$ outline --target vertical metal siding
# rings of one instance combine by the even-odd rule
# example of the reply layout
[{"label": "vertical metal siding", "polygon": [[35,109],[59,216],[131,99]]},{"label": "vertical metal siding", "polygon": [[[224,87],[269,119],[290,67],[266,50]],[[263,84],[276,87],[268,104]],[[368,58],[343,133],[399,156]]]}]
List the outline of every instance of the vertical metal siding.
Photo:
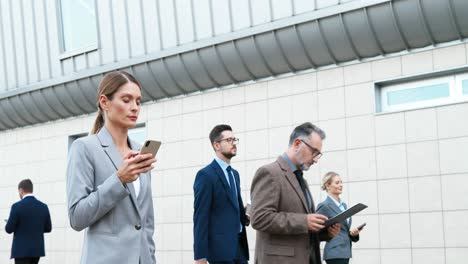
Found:
[{"label": "vertical metal siding", "polygon": [[120,18],[125,22],[125,27],[122,27],[121,30],[125,30],[127,35],[126,39],[128,47],[128,58],[134,57],[133,56],[133,51],[134,47],[133,46],[134,42],[131,38],[135,35],[133,34],[132,34],[130,26],[129,13],[129,6],[128,1],[123,1],[124,5],[124,17]]},{"label": "vertical metal siding", "polygon": [[129,40],[130,38],[127,27],[128,23],[126,21],[127,11],[125,7],[125,2],[117,0],[118,1],[112,0],[112,11],[111,16],[113,17],[114,33],[114,45],[116,49],[116,61],[124,60],[130,58],[130,49],[131,49]]},{"label": "vertical metal siding", "polygon": [[229,4],[229,0],[214,0],[213,2],[212,0],[213,17],[214,35],[219,35],[227,33],[231,31],[230,13]]},{"label": "vertical metal siding", "polygon": [[291,1],[283,0],[271,0],[271,5],[273,16],[273,20],[277,20],[282,18],[289,17],[293,15],[293,7],[291,3]]},{"label": "vertical metal siding", "polygon": [[249,0],[231,0],[231,6],[232,4],[231,10],[233,22],[233,29],[234,31],[250,27],[251,23],[250,18],[249,12],[250,14]]},{"label": "vertical metal siding", "polygon": [[160,33],[158,23],[157,8],[156,1],[152,0],[142,0],[142,4],[144,23],[145,27],[144,28],[144,33],[146,44],[146,52],[151,53],[161,49],[160,42]]},{"label": "vertical metal siding", "polygon": [[[186,44],[240,30],[303,13],[356,0],[193,0],[96,0],[95,5],[97,14],[98,34],[98,50],[86,52],[65,58],[61,58],[59,26],[60,14],[56,11],[61,0],[0,0],[1,27],[0,56],[3,62],[0,66],[0,91],[20,88],[42,81],[57,78],[94,67],[142,56]],[[285,71],[281,67],[285,66],[293,70],[314,64],[315,59],[310,56],[288,62],[288,56],[298,57],[295,52],[281,46],[284,36],[280,31],[271,36],[258,36],[243,42],[258,46],[258,42],[265,38],[271,41],[278,39],[277,45],[269,50],[263,50],[261,55],[255,55],[261,65],[260,75]],[[237,76],[229,71],[230,63],[238,65],[250,65],[246,61],[251,59],[244,53],[242,44],[236,43],[229,48],[229,58],[239,57],[232,62],[224,62],[220,56],[215,64],[224,72],[218,80],[211,79],[205,73],[205,82],[222,84],[230,79],[236,82],[255,75],[256,69],[245,68],[245,72]],[[344,43],[335,43],[332,34],[322,32],[321,44],[329,60],[335,61],[341,59],[339,54],[333,54],[328,50],[336,50],[331,45],[342,45],[355,51],[356,57],[365,51],[358,50],[358,40],[353,37],[355,28],[349,29],[341,27],[348,35],[347,39],[340,39]],[[187,79],[177,86],[175,81],[170,82],[183,90],[192,90],[192,84],[201,83],[196,76],[187,70],[186,62],[181,56],[177,69],[186,72]],[[440,11],[439,16],[445,15],[447,8],[457,9],[460,5],[466,5],[463,1],[452,0],[451,6]],[[397,26],[392,37],[406,40],[405,29]],[[270,51],[275,61],[281,62],[283,66],[267,65],[263,56],[269,56]],[[465,28],[459,17],[465,14],[457,14],[453,16],[453,27]],[[427,34],[431,30],[446,30],[427,20]],[[433,4],[420,0],[420,14],[426,15],[425,5]],[[307,49],[307,40],[301,39],[303,45],[299,45],[298,49]],[[319,24],[316,29],[327,31],[326,22],[321,29]],[[392,18],[391,23],[400,23],[397,18]],[[214,65],[205,65],[208,69]],[[378,33],[377,25],[373,25]],[[395,4],[396,9],[401,8]],[[386,52],[385,47],[381,49]]]},{"label": "vertical metal siding", "polygon": [[10,2],[10,12],[11,22],[13,26],[12,30],[13,32],[14,43],[15,47],[14,48],[16,63],[15,67],[16,69],[17,76],[16,78],[18,86],[23,86],[28,84],[28,78],[27,66],[26,62],[27,58],[24,35],[23,17],[23,13],[21,1],[17,1],[19,0]]},{"label": "vertical metal siding", "polygon": [[[312,68],[319,68],[406,50],[410,51],[423,43],[438,45],[449,34],[448,41],[461,39],[464,43],[468,34],[464,34],[467,17],[454,13],[456,8],[468,8],[461,0],[445,0],[445,6],[431,5],[425,0],[405,0],[404,4],[394,1],[386,1],[372,5],[351,5],[324,12],[307,14],[288,20],[284,20],[234,34],[175,49],[170,49],[141,58],[132,58],[107,67],[101,67],[95,72],[83,72],[45,83],[44,86],[34,86],[20,92],[7,92],[0,102],[0,130],[95,111],[94,101],[95,89],[103,73],[111,69],[121,69],[133,72],[143,84],[142,91],[146,100],[158,99],[231,84]],[[66,71],[90,67],[93,61],[99,60],[99,52],[90,52],[65,59],[60,63]],[[175,40],[182,29],[182,11],[176,6],[165,10],[177,13],[174,35]],[[216,19],[212,7],[213,0],[207,2],[207,9],[203,10],[208,16],[207,32],[215,33],[211,23]],[[110,17],[109,21],[120,19],[121,12],[112,12],[115,1],[105,0]],[[124,28],[110,27],[117,34],[130,32],[130,23],[124,23]],[[114,33],[109,35],[110,50],[116,50]],[[229,11],[228,25],[234,28],[235,22],[233,13]],[[157,8],[159,1],[151,2],[154,12],[159,13]],[[433,25],[430,21],[440,17],[445,17],[437,21],[443,25]],[[235,3],[231,0],[228,10],[234,10]],[[2,11],[3,17],[5,0],[0,0]],[[289,1],[285,1],[294,10],[299,10]],[[418,20],[409,27],[405,24],[412,22],[414,17]],[[276,1],[267,1],[274,9]],[[180,0],[193,6],[194,1]],[[146,15],[137,22],[147,21]],[[34,101],[36,105],[29,106],[30,99]],[[133,51],[133,45],[127,45],[128,49]],[[47,18],[47,23],[56,23]],[[418,32],[411,34],[410,29]],[[148,21],[157,22],[157,18]],[[247,6],[254,1],[247,1]],[[150,3],[142,1],[145,6]],[[1,33],[11,35],[13,32]],[[59,53],[50,52],[54,56]],[[24,23],[25,27],[30,23]]]},{"label": "vertical metal siding", "polygon": [[178,29],[178,37],[180,44],[189,43],[195,41],[193,21],[191,5],[191,0],[176,0],[177,21]]},{"label": "vertical metal siding", "polygon": [[141,10],[140,1],[126,1],[127,5],[127,12],[129,36],[130,46],[131,48],[130,53],[130,57],[136,57],[140,56],[145,55],[145,41],[143,29],[144,29],[142,15]]},{"label": "vertical metal siding", "polygon": [[50,79],[52,75],[52,71],[50,51],[50,40],[48,27],[47,23],[45,2],[46,0],[33,0],[35,13],[36,15],[35,31],[38,37],[37,40],[38,55],[38,59],[40,71],[40,80],[45,80]]},{"label": "vertical metal siding", "polygon": [[43,4],[45,5],[45,9],[46,27],[48,31],[49,47],[49,51],[51,71],[51,78],[55,78],[63,76],[63,70],[61,66],[60,59],[59,54],[60,56],[60,49],[58,36],[59,36],[58,32],[58,28],[57,5],[56,1],[44,0]]},{"label": "vertical metal siding", "polygon": [[38,39],[38,35],[36,27],[36,10],[34,4],[34,0],[30,0],[26,1],[28,8],[26,11],[29,11],[31,15],[29,18],[31,21],[31,25],[26,28],[28,28],[33,32],[25,34],[28,36],[32,35],[32,40],[29,41],[34,47],[33,53],[31,57],[34,57],[34,66],[31,66],[31,71],[34,75],[33,80],[32,78],[31,83],[37,82],[41,80],[41,70],[39,62],[39,56]]},{"label": "vertical metal siding", "polygon": [[99,51],[101,58],[100,64],[107,64],[115,61],[115,53],[113,35],[113,25],[112,21],[113,19],[112,14],[111,0],[101,0],[97,1],[96,0],[97,10],[99,13],[99,23],[98,27],[99,37],[98,36],[99,44]]},{"label": "vertical metal siding", "polygon": [[212,36],[211,18],[210,9],[210,0],[197,0],[195,5],[194,3],[194,10],[195,24],[197,39],[203,39],[208,38]]},{"label": "vertical metal siding", "polygon": [[313,0],[294,0],[294,14],[300,14],[306,12],[312,11],[315,9],[315,5]]},{"label": "vertical metal siding", "polygon": [[3,26],[3,34],[6,39],[4,43],[5,51],[5,58],[7,67],[6,68],[7,72],[8,84],[7,90],[17,87],[18,83],[16,55],[15,43],[15,39],[13,33],[14,29],[11,11],[11,3],[7,0],[2,0],[2,14],[3,22],[1,26]]},{"label": "vertical metal siding", "polygon": [[7,72],[6,65],[5,42],[5,37],[3,27],[6,23],[4,20],[3,12],[2,14],[3,4],[1,0],[0,1],[0,92],[5,91],[8,89],[8,76]]},{"label": "vertical metal siding", "polygon": [[85,54],[81,56],[77,56],[73,57],[74,59],[74,71],[78,71],[83,70],[89,68],[87,67],[88,61],[88,53]]},{"label": "vertical metal siding", "polygon": [[316,0],[316,9],[319,9],[328,7],[340,4],[340,0]]},{"label": "vertical metal siding", "polygon": [[251,0],[252,19],[252,23],[253,25],[257,25],[270,22],[271,20],[271,9],[270,4],[268,0]]},{"label": "vertical metal siding", "polygon": [[178,45],[177,40],[177,35],[174,33],[177,32],[176,23],[174,15],[174,6],[172,1],[159,0],[160,13],[159,11],[161,26],[161,36],[163,44],[163,50]]},{"label": "vertical metal siding", "polygon": [[100,54],[102,54],[98,51],[92,51],[94,52],[90,52],[86,53],[86,68],[91,68],[96,67],[101,65],[100,58]]}]

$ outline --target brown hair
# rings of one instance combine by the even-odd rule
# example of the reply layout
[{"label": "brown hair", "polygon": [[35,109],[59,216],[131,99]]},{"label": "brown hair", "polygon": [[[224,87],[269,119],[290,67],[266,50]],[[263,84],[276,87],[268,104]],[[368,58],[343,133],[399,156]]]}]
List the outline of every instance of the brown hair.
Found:
[{"label": "brown hair", "polygon": [[33,184],[31,180],[29,179],[23,179],[18,185],[18,190],[22,188],[25,193],[33,193]]},{"label": "brown hair", "polygon": [[109,100],[112,100],[113,96],[119,89],[123,85],[130,82],[135,83],[141,90],[141,86],[134,76],[124,71],[114,71],[106,74],[101,81],[98,88],[97,95],[97,103],[98,113],[93,126],[91,130],[90,134],[95,134],[99,132],[104,125],[104,118],[103,111],[100,105],[100,99],[99,101],[101,95],[105,95]]},{"label": "brown hair", "polygon": [[326,191],[326,187],[330,184],[335,176],[339,176],[339,174],[335,172],[331,171],[325,174],[322,180],[322,184],[321,189],[325,191]]}]

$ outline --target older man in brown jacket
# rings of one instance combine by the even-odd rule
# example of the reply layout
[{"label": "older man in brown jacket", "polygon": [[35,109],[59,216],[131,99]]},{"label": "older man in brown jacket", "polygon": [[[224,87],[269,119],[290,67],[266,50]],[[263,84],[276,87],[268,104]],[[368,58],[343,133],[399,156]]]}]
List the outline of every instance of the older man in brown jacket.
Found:
[{"label": "older man in brown jacket", "polygon": [[251,223],[253,228],[257,230],[255,253],[255,264],[321,264],[319,244],[321,240],[328,240],[337,235],[340,229],[340,225],[336,224],[324,230],[324,222],[328,217],[315,213],[314,202],[306,181],[303,177],[303,172],[309,169],[312,164],[316,163],[321,156],[322,142],[326,134],[319,128],[308,122],[295,128],[290,137],[288,150],[274,162],[258,169],[252,183],[251,189],[252,209]]}]

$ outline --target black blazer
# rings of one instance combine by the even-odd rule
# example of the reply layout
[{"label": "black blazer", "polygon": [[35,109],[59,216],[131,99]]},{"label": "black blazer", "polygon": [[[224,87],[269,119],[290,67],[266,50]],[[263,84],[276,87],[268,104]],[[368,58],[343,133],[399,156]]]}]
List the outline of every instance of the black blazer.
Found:
[{"label": "black blazer", "polygon": [[52,228],[50,214],[47,205],[38,200],[32,196],[27,196],[20,201],[13,204],[11,209],[9,218],[5,227],[6,233],[14,233],[12,248],[11,253],[11,258],[19,258],[38,257],[45,256],[44,243],[44,233],[51,232]]}]

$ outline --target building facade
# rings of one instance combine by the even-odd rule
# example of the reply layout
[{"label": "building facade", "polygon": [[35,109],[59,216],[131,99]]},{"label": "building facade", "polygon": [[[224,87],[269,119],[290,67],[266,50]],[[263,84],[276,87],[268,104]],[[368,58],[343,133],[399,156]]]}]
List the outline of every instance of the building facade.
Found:
[{"label": "building facade", "polygon": [[[257,168],[273,160],[287,148],[288,136],[294,126],[306,121],[319,125],[327,134],[321,159],[306,175],[316,202],[322,201],[326,194],[319,189],[321,177],[329,170],[337,171],[344,179],[343,199],[350,205],[361,202],[370,206],[352,219],[355,224],[367,222],[360,241],[354,245],[352,264],[420,263],[449,264],[466,260],[468,254],[468,201],[464,187],[468,182],[468,121],[468,3],[463,0],[351,0],[347,1],[331,0],[172,0],[84,0],[0,0],[0,180],[0,215],[7,219],[11,204],[18,200],[17,185],[21,179],[30,178],[35,184],[35,194],[50,207],[54,229],[46,238],[46,256],[40,263],[79,263],[83,234],[70,229],[66,208],[65,171],[68,148],[73,140],[89,132],[94,120],[96,88],[103,74],[116,69],[132,72],[142,84],[143,104],[138,127],[131,133],[137,140],[156,139],[163,141],[152,180],[156,220],[155,236],[158,264],[193,263],[193,183],[196,172],[214,157],[207,135],[215,124],[230,123],[240,140],[238,156],[233,159],[233,166],[240,172],[244,202],[249,199],[250,183]],[[0,263],[10,263],[11,236],[0,232]],[[255,231],[249,228],[249,243],[252,256],[255,243]]]}]

